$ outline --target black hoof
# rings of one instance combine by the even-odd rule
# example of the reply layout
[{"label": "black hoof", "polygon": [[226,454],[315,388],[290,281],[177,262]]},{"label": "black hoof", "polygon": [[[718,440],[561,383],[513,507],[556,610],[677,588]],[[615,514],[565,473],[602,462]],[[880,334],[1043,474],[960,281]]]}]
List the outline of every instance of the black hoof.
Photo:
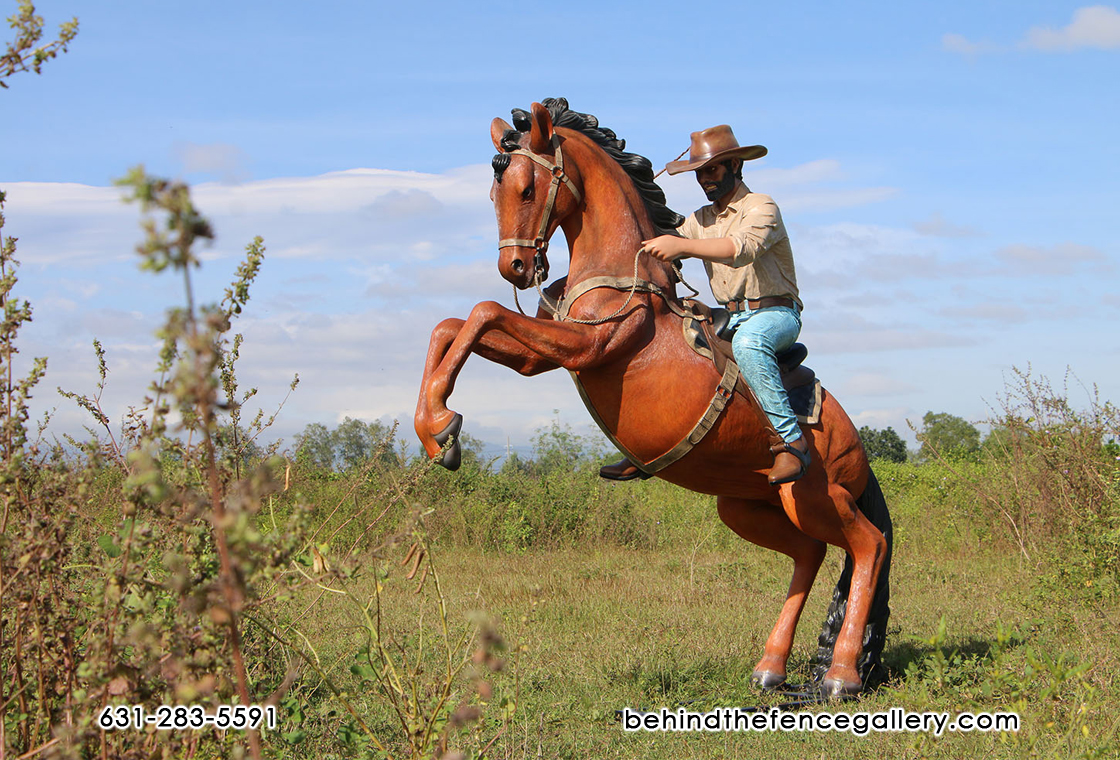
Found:
[{"label": "black hoof", "polygon": [[751,683],[767,691],[775,690],[786,682],[786,675],[781,675],[768,671],[755,670],[752,674],[750,679]]},{"label": "black hoof", "polygon": [[442,448],[450,438],[454,438],[451,446],[446,449],[437,463],[450,471],[456,471],[461,466],[461,448],[458,438],[463,422],[463,416],[457,412],[451,422],[439,433],[434,436],[435,440]]},{"label": "black hoof", "polygon": [[849,684],[838,678],[826,678],[821,681],[819,688],[823,696],[827,698],[841,698],[850,697],[860,693],[862,689],[862,684]]}]

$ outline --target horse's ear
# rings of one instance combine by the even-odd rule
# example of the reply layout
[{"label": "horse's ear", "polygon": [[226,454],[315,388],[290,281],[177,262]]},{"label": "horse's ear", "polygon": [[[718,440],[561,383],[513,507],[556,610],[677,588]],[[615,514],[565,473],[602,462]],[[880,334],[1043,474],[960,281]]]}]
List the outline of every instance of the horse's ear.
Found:
[{"label": "horse's ear", "polygon": [[553,135],[553,126],[550,114],[546,107],[539,103],[534,102],[531,107],[530,149],[535,153],[540,154],[549,152]]},{"label": "horse's ear", "polygon": [[500,118],[494,118],[491,125],[490,131],[492,140],[495,147],[499,152],[505,152],[501,144],[503,136],[506,132],[513,129],[507,122]]}]

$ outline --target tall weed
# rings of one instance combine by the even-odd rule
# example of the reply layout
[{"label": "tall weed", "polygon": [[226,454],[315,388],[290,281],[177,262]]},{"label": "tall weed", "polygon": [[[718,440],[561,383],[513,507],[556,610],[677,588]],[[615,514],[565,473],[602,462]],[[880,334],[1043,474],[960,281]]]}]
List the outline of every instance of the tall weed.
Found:
[{"label": "tall weed", "polygon": [[[350,489],[332,510],[311,508],[292,492],[292,466],[260,441],[276,413],[243,421],[240,411],[256,390],[240,391],[235,370],[242,337],[229,334],[263,262],[264,244],[254,240],[220,304],[197,305],[190,272],[199,264],[194,247],[213,235],[209,223],[193,205],[187,186],[148,176],[139,168],[121,181],[145,212],[142,268],[181,276],[187,301],[167,314],[155,383],[141,405],[129,411],[119,435],[99,402],[108,371],[104,350],[94,343],[101,381],[93,395],[61,391],[92,415],[91,439],[46,447],[28,433],[28,401],[47,365],[38,359],[22,380],[12,370],[18,329],[31,318],[30,305],[13,297],[15,239],[0,240],[0,485],[0,756],[62,758],[240,757],[298,750],[300,715],[333,714],[317,746],[351,756],[435,758],[464,730],[479,738],[480,703],[490,687],[483,671],[501,641],[486,624],[459,625],[455,640],[429,551],[422,553],[428,567],[417,581],[439,607],[446,660],[462,660],[439,680],[442,697],[435,702],[415,696],[430,688],[412,653],[408,623],[391,635],[381,628],[383,569],[404,537],[418,528],[419,511],[403,502],[428,470],[424,467],[373,474],[369,466],[347,474],[341,485]],[[322,594],[343,594],[368,621],[364,678],[385,685],[381,696],[406,718],[377,733],[361,717],[376,706],[357,702],[354,689],[336,688],[335,682],[358,674],[328,672],[299,622],[323,607]],[[117,708],[141,707],[152,716],[160,705],[195,705],[210,713],[233,704],[270,706],[278,710],[280,727],[246,731],[158,730],[153,724],[121,729],[111,724]],[[360,601],[366,567],[376,568],[373,594]],[[308,671],[329,689],[306,688],[301,680]],[[414,742],[417,725],[426,725],[427,741]],[[310,597],[312,603],[296,616],[289,610]],[[390,675],[392,662],[412,663]],[[472,693],[466,666],[476,675]],[[424,631],[423,616],[411,628]]]}]

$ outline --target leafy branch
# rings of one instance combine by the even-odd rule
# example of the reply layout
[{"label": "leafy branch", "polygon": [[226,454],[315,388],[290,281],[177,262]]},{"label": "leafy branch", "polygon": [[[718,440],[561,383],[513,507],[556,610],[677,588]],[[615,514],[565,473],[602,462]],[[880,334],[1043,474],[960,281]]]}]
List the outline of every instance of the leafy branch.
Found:
[{"label": "leafy branch", "polygon": [[42,66],[46,61],[56,57],[61,52],[66,52],[69,44],[77,36],[79,23],[76,17],[60,25],[58,39],[44,45],[38,45],[43,36],[44,20],[35,13],[35,7],[31,0],[21,0],[17,12],[8,19],[9,25],[15,32],[15,40],[6,44],[6,50],[0,58],[0,88],[7,89],[9,86],[4,80],[16,73],[28,71],[40,74]]}]

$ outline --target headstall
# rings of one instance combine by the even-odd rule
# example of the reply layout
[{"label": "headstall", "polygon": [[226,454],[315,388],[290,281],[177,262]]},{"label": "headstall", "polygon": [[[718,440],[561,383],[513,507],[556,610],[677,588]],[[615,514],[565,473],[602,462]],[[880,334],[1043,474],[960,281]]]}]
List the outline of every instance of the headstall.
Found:
[{"label": "headstall", "polygon": [[536,238],[532,240],[515,238],[500,239],[498,245],[499,249],[517,246],[534,248],[536,252],[534,260],[535,277],[540,278],[543,265],[543,255],[548,249],[547,233],[559,188],[562,183],[567,186],[578,204],[582,201],[582,195],[563,169],[563,156],[558,135],[554,135],[552,141],[555,151],[555,163],[522,147],[507,152],[512,155],[523,155],[547,169],[551,175],[551,182],[543,213]]}]

